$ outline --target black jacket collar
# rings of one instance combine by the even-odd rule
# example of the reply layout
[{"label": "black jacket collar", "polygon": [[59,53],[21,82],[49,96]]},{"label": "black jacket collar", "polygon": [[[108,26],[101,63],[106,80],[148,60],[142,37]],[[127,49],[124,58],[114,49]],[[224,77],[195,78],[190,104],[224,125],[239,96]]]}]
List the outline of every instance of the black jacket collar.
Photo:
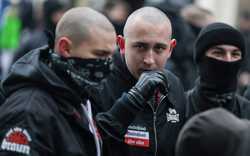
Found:
[{"label": "black jacket collar", "polygon": [[114,72],[122,77],[125,83],[127,83],[127,85],[131,87],[134,86],[134,85],[137,81],[132,75],[129,71],[126,64],[124,54],[121,54],[118,48],[113,56],[114,65],[113,68],[113,72]]}]

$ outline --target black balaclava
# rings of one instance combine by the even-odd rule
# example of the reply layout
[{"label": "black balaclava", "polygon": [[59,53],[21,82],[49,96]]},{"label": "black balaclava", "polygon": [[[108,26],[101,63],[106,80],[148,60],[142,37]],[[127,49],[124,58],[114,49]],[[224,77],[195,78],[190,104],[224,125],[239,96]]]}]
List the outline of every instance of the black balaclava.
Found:
[{"label": "black balaclava", "polygon": [[[199,89],[199,93],[204,102],[211,106],[221,106],[225,107],[224,104],[229,105],[230,101],[233,101],[237,85],[237,74],[243,61],[245,54],[245,44],[244,39],[242,35],[239,31],[232,27],[226,24],[222,23],[213,23],[202,29],[197,38],[195,44],[195,48],[194,59],[197,64],[200,75],[200,84],[198,88]],[[229,45],[233,45],[237,47],[241,50],[242,54],[242,59],[238,61],[232,62],[227,62],[218,60],[205,56],[206,51],[210,48],[217,45],[223,45],[221,44]]]}]

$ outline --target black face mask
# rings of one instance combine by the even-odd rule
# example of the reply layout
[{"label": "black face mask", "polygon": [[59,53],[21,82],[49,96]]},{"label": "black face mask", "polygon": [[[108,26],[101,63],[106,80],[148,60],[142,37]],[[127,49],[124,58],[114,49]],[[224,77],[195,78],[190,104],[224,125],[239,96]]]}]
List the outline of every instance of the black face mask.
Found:
[{"label": "black face mask", "polygon": [[234,92],[236,91],[237,83],[237,74],[240,68],[242,61],[242,60],[237,61],[233,62],[227,62],[218,60],[208,57],[204,57],[199,64],[200,80],[201,85],[204,89],[218,93],[225,93]]},{"label": "black face mask", "polygon": [[[110,73],[112,60],[110,59],[112,58],[100,59],[86,59],[72,58],[68,58],[67,61],[70,67],[70,71],[68,72],[72,72],[72,73],[72,77],[74,77],[74,79],[83,79],[89,83],[91,85],[98,85],[98,83],[102,80]],[[75,76],[73,76],[73,75],[77,75]]]},{"label": "black face mask", "polygon": [[111,58],[99,59],[90,59],[70,58],[64,58],[60,56],[55,53],[51,53],[52,62],[52,66],[54,70],[59,71],[56,73],[63,73],[63,75],[67,75],[68,76],[73,80],[80,90],[84,90],[83,91],[89,87],[95,86],[94,87],[98,86],[100,81],[104,79],[110,73],[111,69],[112,60]]}]

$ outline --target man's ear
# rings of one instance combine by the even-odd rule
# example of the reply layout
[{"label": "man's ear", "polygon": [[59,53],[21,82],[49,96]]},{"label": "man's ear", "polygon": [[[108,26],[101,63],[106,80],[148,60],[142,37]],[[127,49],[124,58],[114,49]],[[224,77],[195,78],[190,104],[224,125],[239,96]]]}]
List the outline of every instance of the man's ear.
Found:
[{"label": "man's ear", "polygon": [[125,52],[125,40],[123,36],[119,35],[117,37],[117,43],[119,47],[121,55],[122,53],[122,56]]},{"label": "man's ear", "polygon": [[173,39],[171,40],[169,46],[170,44],[170,48],[168,52],[168,59],[170,57],[172,53],[174,48],[175,48],[177,43],[176,39]]},{"label": "man's ear", "polygon": [[70,51],[71,53],[72,43],[69,39],[70,38],[65,37],[61,37],[58,41],[57,46],[57,52],[62,56],[66,58],[70,57],[71,56]]},{"label": "man's ear", "polygon": [[170,42],[170,51],[172,54],[173,49],[176,47],[177,43],[176,39],[172,39]]}]

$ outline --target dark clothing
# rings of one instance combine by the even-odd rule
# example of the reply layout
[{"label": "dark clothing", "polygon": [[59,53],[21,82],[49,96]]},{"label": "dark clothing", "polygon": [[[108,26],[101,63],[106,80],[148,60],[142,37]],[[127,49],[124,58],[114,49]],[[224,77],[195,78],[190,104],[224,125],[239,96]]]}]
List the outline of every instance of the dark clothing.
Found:
[{"label": "dark clothing", "polygon": [[[105,149],[114,142],[108,143],[108,141],[118,139],[122,137],[126,131],[126,127],[131,123],[133,118],[142,108],[136,105],[136,102],[131,101],[126,94],[119,98],[112,108],[111,105],[104,105],[100,102],[96,103],[92,100],[100,95],[97,89],[91,86],[80,86],[84,88],[75,87],[73,80],[69,78],[67,74],[62,72],[59,68],[63,68],[66,66],[53,66],[51,51],[47,46],[34,50],[28,53],[17,61],[12,67],[9,74],[2,82],[3,94],[6,98],[5,102],[0,107],[0,121],[0,155],[28,155],[37,156],[41,155],[52,156],[92,156],[97,155],[98,151],[104,155],[112,155],[113,150],[110,151]],[[166,126],[173,124],[172,130],[175,126],[179,127],[183,121],[183,116],[178,117],[180,123],[168,123]],[[101,111],[106,111],[110,108],[112,110],[99,115],[97,122],[93,121],[96,114]],[[177,106],[175,108],[178,112],[185,112]],[[82,91],[86,87],[89,89]],[[98,99],[103,100],[103,96]],[[167,138],[175,137],[171,135]],[[102,126],[100,128],[95,126]]]},{"label": "dark clothing", "polygon": [[4,104],[5,98],[5,96],[2,89],[0,89],[0,106],[3,102]]},{"label": "dark clothing", "polygon": [[43,31],[37,30],[30,30],[30,32],[27,32],[25,37],[22,38],[24,38],[19,47],[15,52],[14,58],[13,59],[13,63],[30,51],[39,47],[46,45],[48,42],[48,41],[47,37]]},{"label": "dark clothing", "polygon": [[250,53],[248,53],[250,49],[250,30],[246,31],[241,31],[241,32],[244,37],[246,44],[246,51],[247,51],[246,55],[246,59],[244,61],[244,65],[242,65],[241,71],[250,72]]},{"label": "dark clothing", "polygon": [[177,39],[177,44],[175,48],[174,47],[173,52],[170,59],[167,63],[165,68],[171,71],[179,77],[184,87],[185,91],[191,89],[194,85],[194,81],[197,77],[197,73],[196,69],[195,64],[193,61],[193,45],[195,38],[194,34],[192,33],[191,29],[183,19],[177,14],[171,18],[171,22],[173,25],[173,38]]},{"label": "dark clothing", "polygon": [[51,69],[47,63],[48,55],[48,48],[43,47],[43,48],[32,51],[20,59],[15,63],[6,79],[2,83],[4,93],[8,99],[0,106],[1,113],[0,116],[0,155],[29,155],[36,156],[40,155],[47,156],[79,156],[96,155],[96,145],[93,135],[89,129],[89,124],[81,106],[83,102],[79,96],[53,71]]},{"label": "dark clothing", "polygon": [[[135,155],[154,156],[170,156],[174,155],[174,149],[177,136],[184,122],[185,100],[183,89],[178,78],[168,71],[165,71],[168,78],[169,88],[169,92],[167,96],[161,95],[160,99],[157,100],[156,96],[152,99],[148,101],[142,111],[140,111],[135,114],[133,113],[127,114],[117,111],[117,114],[126,114],[119,119],[120,121],[127,120],[132,121],[132,123],[127,122],[127,126],[116,123],[111,120],[104,120],[105,114],[98,115],[97,120],[99,123],[103,121],[110,122],[110,125],[114,125],[120,129],[116,137],[121,141],[119,142],[115,140],[107,145],[112,155],[137,156]],[[115,106],[117,102],[119,102],[121,96],[123,97],[125,92],[127,92],[135,85],[136,81],[130,73],[127,68],[123,58],[118,51],[114,56],[114,67],[111,74],[103,83],[103,87],[100,91],[100,95],[97,97],[93,97],[96,103],[101,103],[100,106],[107,107]],[[129,109],[133,112],[132,108]]]},{"label": "dark clothing", "polygon": [[243,95],[246,99],[250,100],[250,86],[247,86],[246,90],[244,91]]},{"label": "dark clothing", "polygon": [[224,98],[219,98],[220,95],[215,93],[214,94],[213,96],[206,96],[205,94],[201,94],[205,92],[203,91],[205,90],[201,91],[198,84],[193,89],[186,92],[187,101],[186,116],[187,119],[198,113],[209,109],[218,107],[222,107],[226,109],[236,115],[237,117],[242,118],[250,119],[250,103],[248,100],[241,96],[234,93],[230,95],[226,95],[226,97]]},{"label": "dark clothing", "polygon": [[250,141],[250,137],[249,128],[250,124],[248,120],[244,120],[240,119],[231,113],[221,108],[217,108],[215,109],[211,109],[202,113],[200,113],[191,118],[185,125],[179,134],[177,143],[176,148],[176,155],[179,156],[248,156],[250,151],[249,147]]}]

